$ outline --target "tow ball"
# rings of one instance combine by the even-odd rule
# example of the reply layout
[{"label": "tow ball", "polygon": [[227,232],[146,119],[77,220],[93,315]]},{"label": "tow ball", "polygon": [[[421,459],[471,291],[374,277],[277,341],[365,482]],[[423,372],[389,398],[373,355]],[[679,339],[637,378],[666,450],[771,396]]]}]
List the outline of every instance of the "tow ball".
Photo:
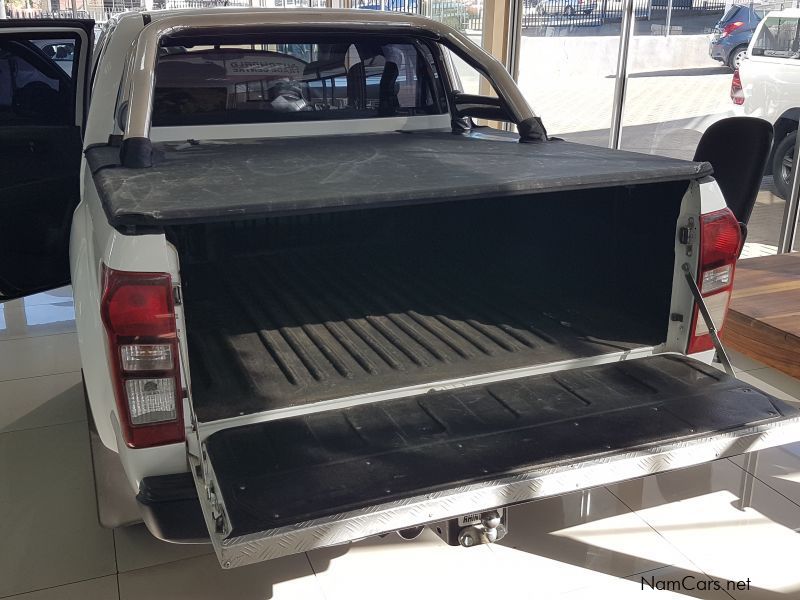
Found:
[{"label": "tow ball", "polygon": [[470,514],[434,524],[430,527],[439,537],[452,546],[472,547],[478,545],[492,543],[501,539],[505,536],[508,530],[506,510],[501,508],[483,512]]}]

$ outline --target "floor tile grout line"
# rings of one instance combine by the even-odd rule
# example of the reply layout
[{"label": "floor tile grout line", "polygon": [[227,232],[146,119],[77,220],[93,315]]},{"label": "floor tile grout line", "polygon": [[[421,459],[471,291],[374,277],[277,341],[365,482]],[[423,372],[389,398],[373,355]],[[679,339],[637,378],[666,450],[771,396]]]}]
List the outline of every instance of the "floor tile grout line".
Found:
[{"label": "floor tile grout line", "polygon": [[46,337],[67,334],[76,334],[78,329],[72,328],[67,330],[40,334],[35,332],[31,332],[16,334],[10,334],[7,332],[4,334],[0,333],[0,342],[18,342],[21,340],[36,340]]},{"label": "floor tile grout line", "polygon": [[69,425],[81,424],[87,422],[86,418],[59,423],[56,423],[27,428],[8,431],[4,431],[0,432],[0,436],[8,435],[18,433],[22,433],[40,430],[41,429],[47,429]]},{"label": "floor tile grout line", "polygon": [[322,584],[322,580],[318,575],[308,554],[308,551],[303,553],[308,563],[314,577],[314,581],[318,588],[321,595],[323,599],[327,599],[328,597]]},{"label": "floor tile grout line", "polygon": [[67,335],[75,336],[77,331],[63,331],[65,332],[51,333],[40,335],[35,335],[22,337],[18,338],[0,339],[0,345],[6,342],[14,342],[23,339],[29,340],[34,339],[40,339],[48,337],[57,337]]},{"label": "floor tile grout line", "polygon": [[[677,546],[670,541],[637,511],[630,506],[621,498],[611,490],[608,486],[604,486],[604,488],[630,511],[667,544],[671,547],[699,572],[709,577],[711,576],[701,568]],[[666,565],[669,566],[676,567],[676,565]],[[726,595],[730,596],[731,595],[726,592]]]},{"label": "floor tile grout line", "polygon": [[61,325],[60,331],[41,332],[31,331],[14,333],[7,327],[4,329],[0,329],[0,342],[11,342],[25,339],[27,340],[67,334],[77,334],[77,329],[74,322],[70,325],[64,325],[65,321],[52,323],[45,324],[48,326]]},{"label": "floor tile grout line", "polygon": [[800,507],[800,503],[792,499],[784,494],[779,490],[774,487],[768,482],[760,478],[758,475],[747,470],[742,466],[734,462],[731,458],[726,458],[729,462],[761,483],[788,501],[795,506]]},{"label": "floor tile grout line", "polygon": [[109,574],[66,582],[56,585],[33,589],[23,592],[0,596],[0,600],[14,599],[29,594],[58,589],[69,585],[73,585],[106,578],[116,574],[110,572]]},{"label": "floor tile grout line", "polygon": [[[216,554],[212,551],[204,554],[200,554],[156,563],[151,565],[144,566],[117,572],[118,580],[120,575],[126,575],[128,574],[173,564],[205,557],[210,555],[216,558]],[[192,544],[197,545],[211,546],[210,542],[209,544]]]},{"label": "floor tile grout line", "polygon": [[36,425],[27,427],[23,427],[16,429],[6,429],[0,430],[0,435],[32,431],[45,428],[71,424],[87,422],[87,416],[68,420],[56,423],[52,423],[40,425]]},{"label": "floor tile grout line", "polygon": [[[119,563],[118,559],[117,550],[116,529],[112,528],[111,532],[112,536],[112,543],[114,552],[115,570],[115,578],[117,590],[117,600],[121,600],[121,594],[119,578]],[[94,467],[92,471],[93,480],[95,476]]]},{"label": "floor tile grout line", "polygon": [[53,373],[47,373],[36,375],[6,379],[0,379],[0,385],[1,385],[7,382],[17,381],[21,381],[46,377],[71,374],[74,373],[80,373],[82,369],[73,369],[66,371],[61,371]]}]

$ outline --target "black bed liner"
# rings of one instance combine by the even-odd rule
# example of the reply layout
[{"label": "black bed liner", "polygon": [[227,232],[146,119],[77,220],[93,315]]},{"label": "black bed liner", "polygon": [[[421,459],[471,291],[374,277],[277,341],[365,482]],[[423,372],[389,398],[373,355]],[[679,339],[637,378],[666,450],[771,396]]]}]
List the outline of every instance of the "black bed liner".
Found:
[{"label": "black bed liner", "polygon": [[225,263],[183,264],[182,273],[188,284],[185,304],[195,412],[201,422],[478,374],[615,352],[656,344],[664,338],[663,326],[653,327],[623,312],[600,307],[597,295],[557,305],[541,301],[508,280],[489,280],[479,272],[457,272],[457,261],[444,261],[444,267],[423,271],[415,267],[415,257],[375,260],[376,248],[368,252],[326,251],[241,257]]},{"label": "black bed liner", "polygon": [[452,133],[448,131],[264,139],[229,142],[155,143],[157,157],[154,167],[139,169],[119,167],[119,147],[98,145],[85,151],[107,217],[112,226],[161,226],[261,216],[273,216],[357,208],[536,194],[545,192],[699,179],[712,173],[710,165],[559,141],[522,144],[513,136]]},{"label": "black bed liner", "polygon": [[660,356],[540,375],[509,381],[432,393],[223,430],[211,435],[205,444],[232,528],[229,537],[241,536],[384,503],[536,469],[547,464],[601,456],[797,416],[797,410],[709,366],[679,355]]}]

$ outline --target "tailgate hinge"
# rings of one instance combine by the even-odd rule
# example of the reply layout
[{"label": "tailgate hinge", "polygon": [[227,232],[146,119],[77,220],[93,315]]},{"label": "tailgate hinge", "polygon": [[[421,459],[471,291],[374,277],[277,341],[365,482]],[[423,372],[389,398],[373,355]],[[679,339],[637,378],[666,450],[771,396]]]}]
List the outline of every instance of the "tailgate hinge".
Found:
[{"label": "tailgate hinge", "polygon": [[686,253],[687,256],[692,256],[694,246],[696,239],[696,227],[694,217],[689,217],[686,226],[679,229],[679,242],[682,244],[687,246]]},{"label": "tailgate hinge", "polygon": [[206,500],[211,510],[211,517],[214,522],[215,533],[227,536],[229,529],[227,525],[227,520],[225,516],[225,510],[218,493],[214,476],[209,466],[208,457],[204,446],[201,444],[200,463],[197,475],[202,478],[203,490]]}]

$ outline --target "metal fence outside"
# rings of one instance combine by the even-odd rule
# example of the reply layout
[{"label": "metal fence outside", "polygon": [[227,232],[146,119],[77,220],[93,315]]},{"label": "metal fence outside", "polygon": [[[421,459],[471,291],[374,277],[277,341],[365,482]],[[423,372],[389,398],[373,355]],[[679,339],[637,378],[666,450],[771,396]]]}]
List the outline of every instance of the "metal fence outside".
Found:
[{"label": "metal fence outside", "polygon": [[105,22],[110,16],[133,10],[142,10],[142,0],[26,0],[28,9],[6,4],[6,16],[11,19],[66,18],[92,19],[99,23]]},{"label": "metal fence outside", "polygon": [[354,8],[368,10],[403,12],[423,15],[444,23],[458,30],[469,32],[480,32],[483,24],[483,0],[151,0],[58,0],[24,0],[29,9],[6,5],[7,18],[91,18],[100,23],[117,14],[132,10],[159,9],[179,9],[225,7],[259,7],[296,9],[313,8]]},{"label": "metal fence outside", "polygon": [[[595,27],[608,23],[621,21],[624,3],[620,0],[523,0],[522,28],[545,27]],[[699,14],[722,14],[726,8],[725,0],[672,0],[672,14],[694,15]],[[650,19],[662,16],[668,11],[668,0],[634,0],[634,14],[637,19]]]},{"label": "metal fence outside", "polygon": [[[207,8],[227,6],[291,8],[295,9],[336,7],[412,13],[427,16],[467,33],[479,33],[483,26],[483,0],[151,0],[51,0],[24,0],[31,8],[21,9],[7,4],[6,9],[8,18],[91,18],[101,23],[113,15],[132,10],[145,10],[145,2],[153,9]],[[522,29],[558,27],[596,27],[621,21],[624,2],[620,0],[522,0]],[[672,16],[684,15],[723,14],[726,4],[725,0],[672,0]],[[637,19],[663,19],[669,9],[669,0],[634,0],[634,14]],[[775,2],[775,8],[793,4],[793,0]],[[772,8],[766,3],[759,6]]]}]

